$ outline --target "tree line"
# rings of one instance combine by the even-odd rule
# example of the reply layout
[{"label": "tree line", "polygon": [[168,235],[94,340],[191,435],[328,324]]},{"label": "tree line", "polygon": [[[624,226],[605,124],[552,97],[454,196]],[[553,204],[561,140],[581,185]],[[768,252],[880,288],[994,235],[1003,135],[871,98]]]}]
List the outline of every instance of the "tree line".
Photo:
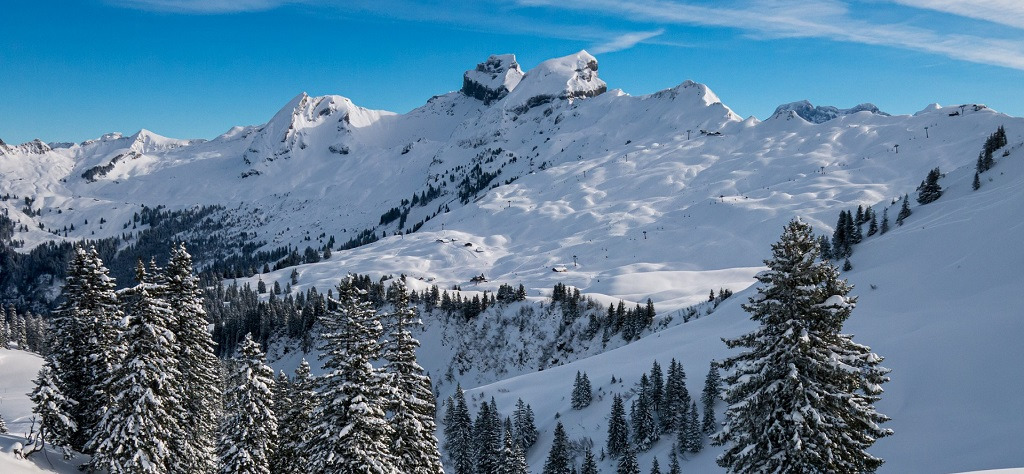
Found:
[{"label": "tree line", "polygon": [[[307,472],[442,473],[434,432],[434,404],[430,381],[415,360],[416,341],[409,331],[420,324],[401,281],[393,283],[392,311],[382,316],[367,299],[367,294],[347,280],[338,287],[338,299],[329,300],[333,310],[319,316],[325,374],[314,378],[303,361],[292,380],[282,374],[276,381],[259,344],[249,335],[241,339],[234,358],[222,365],[215,354],[198,281],[192,271],[191,257],[182,245],[174,246],[166,268],[138,263],[136,285],[119,291],[95,249],[77,248],[63,291],[64,299],[53,320],[53,347],[37,377],[31,397],[35,405],[29,455],[52,443],[70,457],[77,451],[92,455],[85,469],[115,473],[288,473]],[[381,318],[389,321],[389,333],[385,339]]]}]

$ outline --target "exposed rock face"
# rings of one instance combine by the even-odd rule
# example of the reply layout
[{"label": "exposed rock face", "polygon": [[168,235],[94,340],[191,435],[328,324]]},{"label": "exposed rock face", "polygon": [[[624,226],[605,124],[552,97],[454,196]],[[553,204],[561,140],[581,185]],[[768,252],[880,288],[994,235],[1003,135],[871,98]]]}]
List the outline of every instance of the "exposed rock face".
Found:
[{"label": "exposed rock face", "polygon": [[531,108],[551,102],[557,99],[572,101],[579,99],[597,96],[607,91],[607,84],[597,76],[598,64],[596,59],[584,50],[575,54],[545,61],[529,71],[508,98],[511,109],[521,113]]},{"label": "exposed rock face", "polygon": [[803,119],[811,123],[820,124],[842,116],[856,113],[864,111],[879,115],[888,116],[888,114],[879,110],[875,105],[868,103],[860,104],[852,108],[846,109],[841,109],[831,106],[816,106],[805,100],[781,105],[777,108],[772,117],[781,117],[788,116],[790,111]]},{"label": "exposed rock face", "polygon": [[491,55],[485,62],[478,64],[476,68],[465,72],[461,92],[467,96],[475,98],[489,104],[504,97],[519,84],[524,75],[513,54],[505,55]]}]

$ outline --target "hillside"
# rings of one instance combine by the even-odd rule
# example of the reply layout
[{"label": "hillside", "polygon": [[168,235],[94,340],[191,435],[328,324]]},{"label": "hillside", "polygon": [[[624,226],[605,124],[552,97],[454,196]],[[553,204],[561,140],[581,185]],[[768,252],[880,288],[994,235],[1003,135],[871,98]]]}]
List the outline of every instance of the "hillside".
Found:
[{"label": "hillside", "polygon": [[[842,275],[854,284],[858,303],[844,330],[885,358],[884,365],[893,370],[878,409],[893,419],[888,425],[896,435],[878,442],[870,452],[887,460],[880,472],[947,472],[1024,466],[1024,456],[1016,446],[1024,436],[1024,416],[1018,408],[1018,384],[1024,370],[1017,362],[1024,354],[1017,340],[1024,331],[1024,323],[1017,316],[1024,304],[1021,252],[991,243],[1016,241],[1019,223],[1024,215],[1024,164],[1011,153],[979,191],[971,191],[972,167],[956,169],[942,181],[947,193],[937,202],[915,208],[903,226],[867,239],[855,248],[854,269]],[[672,357],[685,363],[690,394],[699,394],[709,362],[732,354],[719,339],[735,337],[755,327],[739,305],[754,293],[751,288],[726,301],[713,315],[662,331],[626,346],[587,359],[474,389],[466,395],[480,401],[495,397],[503,413],[511,413],[518,397],[532,404],[543,434],[528,458],[535,473],[543,466],[557,413],[572,439],[591,436],[597,449],[604,446],[612,392],[627,394],[655,359],[665,366]],[[599,396],[594,404],[580,412],[569,408],[570,381],[577,370],[587,372]],[[708,447],[683,465],[685,472],[717,472],[714,460],[721,448]],[[648,469],[655,455],[664,467],[671,440],[662,440],[653,450],[639,456],[641,468]],[[613,376],[626,379],[624,383],[608,384]],[[601,467],[607,471],[614,466],[606,462]]]},{"label": "hillside", "polygon": [[[1015,317],[1024,305],[1020,272],[1024,254],[1014,246],[1024,214],[1024,118],[1007,116],[983,105],[930,105],[913,115],[889,115],[866,103],[847,109],[797,102],[782,105],[766,120],[738,117],[709,87],[691,80],[651,95],[631,96],[599,79],[597,59],[583,51],[522,71],[512,55],[493,56],[463,74],[463,89],[436,96],[405,115],[366,109],[341,96],[296,96],[265,124],[235,127],[211,140],[170,139],[144,129],[132,135],[113,133],[80,144],[0,144],[0,211],[13,225],[12,251],[24,256],[47,243],[112,238],[116,250],[146,242],[162,249],[169,240],[185,240],[203,267],[244,255],[245,267],[222,273],[228,283],[288,285],[295,272],[294,293],[331,288],[350,272],[371,276],[408,275],[413,290],[460,288],[465,297],[498,290],[501,285],[524,285],[528,298],[464,321],[426,312],[419,359],[435,380],[442,401],[460,382],[477,402],[494,396],[505,415],[520,397],[533,405],[542,436],[528,458],[534,472],[543,465],[557,412],[573,439],[589,435],[599,449],[604,440],[611,391],[626,393],[656,358],[665,367],[673,356],[685,363],[691,393],[699,392],[709,362],[729,354],[721,340],[753,328],[740,306],[752,293],[753,279],[785,223],[797,215],[830,236],[840,211],[871,205],[879,216],[887,206],[893,229],[857,244],[847,273],[860,301],[846,329],[883,356],[894,373],[879,408],[897,434],[871,450],[887,460],[883,472],[946,472],[1024,466],[1018,445],[1024,430],[1016,395],[1023,353],[1015,341],[1024,328]],[[574,287],[603,308],[622,299],[630,306],[651,299],[659,315],[640,341],[582,339],[583,317],[564,328],[550,296],[557,282]],[[936,166],[944,173],[942,199],[914,209],[904,226],[894,226],[899,203]],[[986,138],[1002,125],[1010,141],[975,192],[971,188],[976,158]],[[579,413],[569,409],[570,381],[577,370],[588,371],[600,401]],[[320,260],[262,272],[282,259],[257,259],[254,252],[283,248],[301,254],[305,246]],[[290,371],[302,356],[290,340],[273,343],[274,367]],[[51,304],[60,282],[39,269],[29,282]],[[715,472],[715,448],[709,448],[683,465],[686,472]],[[165,219],[178,224],[161,228],[136,216],[159,208],[183,213]],[[35,370],[11,372],[9,393],[26,391]],[[645,472],[655,455],[666,465],[667,440],[639,458]],[[4,416],[23,424],[29,407],[3,402]],[[709,290],[738,292],[715,308],[707,304]],[[24,295],[4,287],[0,303],[26,304]],[[39,365],[1,352],[0,367]],[[684,323],[682,314],[693,305],[701,317]],[[334,241],[330,258],[318,257]]]}]

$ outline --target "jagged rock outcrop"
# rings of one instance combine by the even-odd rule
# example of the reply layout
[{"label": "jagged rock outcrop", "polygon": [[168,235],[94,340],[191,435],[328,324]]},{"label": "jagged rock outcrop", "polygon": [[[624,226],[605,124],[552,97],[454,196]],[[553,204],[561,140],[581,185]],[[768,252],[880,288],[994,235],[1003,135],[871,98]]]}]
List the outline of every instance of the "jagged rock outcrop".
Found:
[{"label": "jagged rock outcrop", "polygon": [[461,91],[464,95],[475,98],[489,104],[504,97],[520,83],[524,75],[513,54],[509,54],[503,55],[492,55],[484,62],[477,65],[475,69],[466,71],[463,78],[463,86]]}]

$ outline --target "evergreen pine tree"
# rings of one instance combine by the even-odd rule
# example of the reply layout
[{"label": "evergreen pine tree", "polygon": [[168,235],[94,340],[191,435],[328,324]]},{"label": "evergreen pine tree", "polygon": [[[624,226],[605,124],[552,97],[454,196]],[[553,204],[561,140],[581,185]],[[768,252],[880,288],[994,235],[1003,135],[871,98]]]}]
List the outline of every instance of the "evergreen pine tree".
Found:
[{"label": "evergreen pine tree", "polygon": [[976,190],[980,189],[981,184],[978,172],[975,172],[974,177],[972,183],[972,190]]},{"label": "evergreen pine tree", "polygon": [[829,238],[824,235],[820,235],[818,238],[819,246],[821,249],[821,258],[824,260],[829,260],[833,258],[832,252],[832,248],[831,243]]},{"label": "evergreen pine tree", "polygon": [[528,474],[528,470],[524,453],[512,435],[511,431],[506,429],[503,444],[502,459],[497,474]]},{"label": "evergreen pine tree", "polygon": [[706,377],[701,399],[703,410],[703,421],[701,426],[702,432],[710,434],[717,430],[717,424],[714,411],[714,406],[719,397],[721,389],[721,381],[716,364],[712,361],[710,365],[708,373]]},{"label": "evergreen pine tree", "polygon": [[[71,438],[77,429],[71,414],[75,402],[64,395],[61,390],[63,385],[59,379],[59,372],[52,369],[53,360],[47,360],[41,368],[34,382],[34,389],[29,395],[33,405],[32,412],[39,417],[38,437],[36,441],[44,445],[47,441],[52,445],[61,449],[66,460],[73,455],[70,446]],[[7,433],[6,426],[2,426],[0,433]],[[0,419],[0,425],[4,425],[1,417]]]},{"label": "evergreen pine tree", "polygon": [[758,293],[743,307],[760,326],[753,332],[725,342],[730,348],[743,347],[746,351],[721,363],[727,370],[725,399],[729,404],[723,429],[714,435],[715,444],[726,445],[725,452],[718,457],[718,464],[733,472],[873,472],[883,461],[864,451],[877,439],[892,433],[877,426],[888,418],[876,412],[872,403],[878,400],[887,370],[879,366],[881,359],[865,346],[854,343],[850,336],[841,334],[842,325],[851,313],[856,299],[847,296],[851,288],[830,263],[817,261],[818,249],[807,224],[795,219],[787,225],[781,239],[772,246],[772,259],[764,261],[770,270],[758,275]]},{"label": "evergreen pine tree", "polygon": [[688,421],[685,432],[686,450],[692,453],[696,453],[701,451],[703,447],[703,436],[697,412],[696,402],[695,401],[691,403],[688,417]]},{"label": "evergreen pine tree", "polygon": [[286,463],[288,454],[282,449],[285,428],[289,423],[285,414],[293,402],[290,397],[292,388],[290,380],[285,372],[279,371],[274,384],[273,393],[273,411],[277,419],[277,443],[268,465],[275,474],[279,473],[283,474],[286,472],[283,466]]},{"label": "evergreen pine tree", "polygon": [[586,374],[578,371],[574,385],[571,398],[571,405],[574,410],[580,410],[589,406],[592,401],[592,387]]},{"label": "evergreen pine tree", "polygon": [[500,431],[501,427],[500,418],[492,397],[492,404],[482,403],[474,426],[473,437],[475,444],[475,452],[476,470],[478,474],[494,472],[498,469],[498,463],[501,459],[501,451],[502,447]]},{"label": "evergreen pine tree", "polygon": [[635,453],[631,447],[627,447],[619,462],[616,473],[619,474],[640,474],[640,468]]},{"label": "evergreen pine tree", "polygon": [[74,401],[70,413],[77,430],[71,438],[72,449],[88,453],[85,445],[95,431],[95,427],[103,410],[111,403],[107,385],[115,366],[121,362],[123,351],[119,344],[120,323],[122,314],[115,291],[115,284],[94,247],[89,249],[76,248],[70,264],[62,292],[63,302],[56,312],[53,321],[53,370],[58,372],[57,377],[64,385],[62,392],[69,399]]},{"label": "evergreen pine tree", "polygon": [[832,243],[832,256],[837,259],[845,257],[849,255],[851,242],[851,237],[848,233],[848,227],[846,223],[847,215],[845,210],[841,211],[833,234]]},{"label": "evergreen pine tree", "polygon": [[218,454],[220,461],[220,473],[225,474],[270,474],[270,462],[276,448],[277,430],[277,419],[273,410],[274,374],[272,369],[265,365],[263,353],[258,343],[253,340],[250,334],[246,334],[238,349],[238,358],[233,361],[224,396],[224,412],[220,428],[220,438],[218,444]]},{"label": "evergreen pine tree", "polygon": [[889,229],[888,208],[883,209],[883,218],[880,229],[880,233],[883,234],[887,233]]},{"label": "evergreen pine tree", "polygon": [[939,198],[943,192],[940,185],[938,183],[938,179],[942,176],[938,166],[929,172],[925,180],[918,186],[918,193],[917,202],[923,205],[933,202]]},{"label": "evergreen pine tree", "polygon": [[678,392],[681,384],[677,380],[680,376],[678,362],[673,358],[670,362],[667,372],[664,391],[663,395],[662,410],[659,414],[659,422],[663,433],[673,432],[675,428],[675,424],[676,420],[674,411],[677,407],[679,397]]},{"label": "evergreen pine tree", "polygon": [[182,399],[179,414],[182,426],[188,427],[188,432],[176,438],[173,450],[172,471],[184,474],[212,474],[217,470],[216,437],[220,403],[219,373],[220,363],[214,352],[214,343],[207,329],[208,323],[203,303],[203,296],[198,279],[193,273],[192,260],[183,243],[172,248],[163,280],[166,287],[165,299],[174,313],[172,324],[177,340],[177,369],[180,374],[179,393]]},{"label": "evergreen pine tree", "polygon": [[[877,234],[879,229],[876,215],[872,212],[871,214],[868,232],[867,231],[867,236],[871,236]],[[826,249],[822,249],[823,254]]]},{"label": "evergreen pine tree", "polygon": [[657,457],[655,457],[652,462],[652,466],[650,472],[650,474],[662,474],[661,471]]},{"label": "evergreen pine tree", "polygon": [[538,431],[535,425],[534,414],[529,404],[525,404],[520,397],[517,402],[513,420],[514,436],[525,453],[535,444],[538,437]]},{"label": "evergreen pine tree", "polygon": [[0,308],[0,349],[10,349],[10,344],[9,329],[6,320],[6,318],[3,313],[2,308]]},{"label": "evergreen pine tree", "polygon": [[0,434],[5,434],[9,432],[9,430],[1,414],[0,417]]},{"label": "evergreen pine tree", "polygon": [[276,457],[279,461],[274,467],[275,472],[283,474],[300,474],[306,472],[311,462],[309,454],[305,447],[311,427],[314,423],[313,415],[316,408],[317,396],[315,389],[315,381],[312,377],[310,366],[306,360],[302,359],[288,385],[286,398],[290,404],[280,410],[275,410],[278,417],[278,444]]},{"label": "evergreen pine tree", "polygon": [[585,449],[584,455],[584,459],[582,464],[581,469],[579,474],[599,474],[598,468],[592,448],[588,445]]},{"label": "evergreen pine tree", "polygon": [[[570,470],[570,464],[569,441],[563,426],[559,420],[556,425],[554,432],[554,437],[551,448],[543,468],[543,474],[569,474]],[[489,473],[494,471],[485,471]]]},{"label": "evergreen pine tree", "polygon": [[321,318],[321,323],[325,330],[321,347],[325,373],[320,379],[320,401],[314,418],[317,422],[310,446],[313,471],[324,473],[337,473],[394,474],[398,472],[389,445],[393,437],[393,430],[385,415],[387,376],[370,362],[381,359],[381,338],[383,329],[371,304],[365,297],[365,293],[354,285],[351,278],[338,286],[338,310]]},{"label": "evergreen pine tree", "polygon": [[607,447],[607,451],[610,456],[615,457],[622,456],[629,445],[629,428],[627,423],[623,400],[618,394],[614,394],[608,427]]},{"label": "evergreen pine tree", "polygon": [[181,377],[177,367],[177,341],[173,332],[173,315],[167,301],[152,295],[164,293],[164,289],[147,276],[140,263],[138,269],[139,285],[130,290],[131,303],[126,326],[120,336],[119,345],[128,349],[124,361],[117,366],[106,382],[111,398],[99,421],[87,446],[93,454],[89,469],[103,469],[115,473],[162,473],[171,471],[175,462],[173,449],[185,430],[180,424],[181,389],[180,384]]},{"label": "evergreen pine tree", "polygon": [[446,448],[453,466],[455,474],[473,474],[475,470],[475,458],[472,423],[469,411],[461,385],[458,385],[453,399],[450,399],[445,417],[445,430]]},{"label": "evergreen pine tree", "polygon": [[660,432],[652,414],[650,398],[647,390],[641,390],[639,394],[634,400],[631,409],[631,416],[632,436],[634,445],[641,451],[648,451],[660,438]]},{"label": "evergreen pine tree", "polygon": [[[862,223],[859,219],[855,221],[851,216],[851,212],[847,212],[847,216],[848,234],[851,236],[850,241],[851,244],[859,244],[863,239],[863,234],[861,228]],[[852,250],[848,253],[852,254]]]},{"label": "evergreen pine tree", "polygon": [[[397,394],[390,407],[392,426],[394,430],[392,453],[396,458],[396,467],[404,474],[444,474],[435,433],[436,427],[434,419],[436,407],[429,377],[423,374],[423,369],[416,360],[416,349],[421,344],[412,336],[411,329],[422,326],[414,308],[409,305],[408,293],[403,279],[396,288],[394,299],[394,312],[390,319],[393,323],[389,340],[385,348],[384,357],[388,362],[386,368],[392,378],[391,382]],[[495,434],[500,433],[500,426],[495,426]]]},{"label": "evergreen pine tree", "polygon": [[660,364],[655,360],[652,365],[650,372],[651,396],[652,410],[660,416],[664,394],[664,375]]},{"label": "evergreen pine tree", "polygon": [[895,223],[899,226],[902,226],[905,219],[910,216],[912,212],[909,207],[909,200],[907,195],[905,194],[902,200],[902,204]]},{"label": "evergreen pine tree", "polygon": [[673,445],[670,451],[669,456],[669,469],[668,474],[681,474],[681,470],[678,458],[677,451],[677,446]]},{"label": "evergreen pine tree", "polygon": [[[677,433],[684,430],[688,419],[688,411],[691,400],[688,390],[685,383],[686,379],[685,369],[680,361],[670,365],[666,386],[666,398],[667,412],[663,418],[668,418],[667,431]],[[663,427],[667,426],[663,421]]]}]

